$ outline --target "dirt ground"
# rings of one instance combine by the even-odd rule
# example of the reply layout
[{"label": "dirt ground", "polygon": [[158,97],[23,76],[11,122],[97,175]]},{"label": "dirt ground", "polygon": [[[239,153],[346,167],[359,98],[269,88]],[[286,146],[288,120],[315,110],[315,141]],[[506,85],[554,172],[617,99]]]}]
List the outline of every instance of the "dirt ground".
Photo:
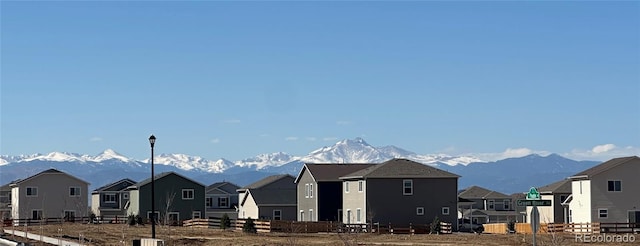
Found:
[{"label": "dirt ground", "polygon": [[[156,238],[164,239],[167,246],[182,245],[207,246],[216,245],[532,245],[532,236],[519,234],[502,235],[496,234],[483,234],[457,233],[446,235],[382,235],[361,233],[357,234],[339,234],[331,233],[309,234],[272,233],[247,234],[240,231],[214,229],[156,226]],[[51,225],[22,227],[15,227],[15,230],[27,230],[32,233],[73,241],[79,241],[78,238],[82,237],[86,239],[85,243],[89,245],[105,246],[110,245],[132,245],[133,239],[147,238],[151,237],[151,226],[132,226],[113,224],[61,224],[59,225]],[[555,234],[557,235],[537,235],[537,245],[586,245],[581,242],[576,242],[575,236]],[[586,243],[590,245],[640,245],[640,235],[635,234],[637,239],[635,243]],[[14,227],[3,227],[3,229],[11,229]]]}]

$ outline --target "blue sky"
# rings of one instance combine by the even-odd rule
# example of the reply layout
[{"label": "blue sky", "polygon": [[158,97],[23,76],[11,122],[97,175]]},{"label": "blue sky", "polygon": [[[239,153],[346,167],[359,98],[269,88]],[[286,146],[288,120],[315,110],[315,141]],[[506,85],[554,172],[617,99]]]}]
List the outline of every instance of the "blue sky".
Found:
[{"label": "blue sky", "polygon": [[280,150],[299,156],[346,138],[362,137],[374,146],[394,145],[419,153],[473,154],[481,156],[508,156],[532,153],[558,153],[578,159],[603,159],[620,155],[640,155],[640,3],[635,1],[615,2],[520,2],[500,1],[478,2],[385,1],[367,2],[217,2],[201,1],[1,2],[1,154],[12,155],[61,151],[96,155],[109,147],[132,158],[148,158],[148,135],[157,135],[156,151],[237,160]]}]

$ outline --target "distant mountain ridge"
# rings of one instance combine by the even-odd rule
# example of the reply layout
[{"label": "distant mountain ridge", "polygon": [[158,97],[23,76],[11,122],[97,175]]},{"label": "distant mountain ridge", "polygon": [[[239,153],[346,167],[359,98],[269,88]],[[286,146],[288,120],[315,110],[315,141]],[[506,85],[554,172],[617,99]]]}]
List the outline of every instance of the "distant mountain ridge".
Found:
[{"label": "distant mountain ridge", "polygon": [[[326,146],[315,150],[304,156],[295,156],[282,152],[263,154],[237,161],[231,161],[223,158],[216,160],[207,160],[200,157],[181,154],[162,154],[155,156],[154,160],[156,172],[173,171],[183,174],[205,184],[223,180],[230,181],[240,185],[245,185],[268,175],[282,173],[297,175],[304,163],[380,163],[393,158],[405,158],[436,167],[461,175],[459,186],[463,188],[472,185],[477,185],[507,193],[525,190],[532,186],[543,185],[559,180],[599,163],[591,161],[574,161],[555,154],[547,156],[531,155],[518,158],[510,158],[493,162],[487,162],[471,156],[422,155],[394,146],[373,147],[361,138],[342,140],[331,146]],[[0,186],[18,178],[24,178],[49,168],[55,168],[87,180],[93,188],[124,178],[141,180],[149,177],[149,160],[133,160],[110,149],[103,152],[94,156],[63,152],[14,156],[0,156]]]}]

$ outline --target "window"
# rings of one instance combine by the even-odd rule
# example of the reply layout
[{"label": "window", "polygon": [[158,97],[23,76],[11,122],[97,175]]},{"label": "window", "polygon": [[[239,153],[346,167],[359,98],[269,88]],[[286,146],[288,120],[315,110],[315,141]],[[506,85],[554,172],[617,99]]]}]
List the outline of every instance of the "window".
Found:
[{"label": "window", "polygon": [[416,215],[424,215],[424,207],[416,207]]},{"label": "window", "polygon": [[170,225],[174,225],[178,223],[176,222],[179,222],[179,213],[177,212],[168,212],[167,215],[168,215],[167,220],[166,222]]},{"label": "window", "polygon": [[356,210],[356,222],[360,223],[361,221],[361,210],[362,209],[358,208]]},{"label": "window", "polygon": [[312,198],[313,198],[313,193],[314,195],[313,190],[313,184],[311,184],[313,183],[309,184],[309,197]]},{"label": "window", "polygon": [[309,209],[309,221],[313,221],[314,219],[314,215],[313,211],[314,213],[313,209]]},{"label": "window", "polygon": [[583,192],[582,185],[582,181],[579,181],[579,193],[582,194]]},{"label": "window", "polygon": [[307,184],[309,183],[305,184],[305,198],[309,198],[309,184]]},{"label": "window", "polygon": [[26,187],[26,196],[29,197],[36,197],[38,194],[38,188],[36,187]]},{"label": "window", "polygon": [[450,211],[449,207],[442,207],[442,211],[441,211],[443,215],[449,215]]},{"label": "window", "polygon": [[598,209],[599,218],[607,218],[608,216],[608,209]]},{"label": "window", "polygon": [[569,210],[569,212],[568,217],[569,217],[568,221],[569,223],[573,223],[572,220],[572,210]]},{"label": "window", "polygon": [[561,195],[560,198],[560,203],[562,203],[566,201],[567,197],[566,195]]},{"label": "window", "polygon": [[72,197],[79,197],[81,196],[80,192],[81,194],[81,188],[79,187],[69,187],[69,196]]},{"label": "window", "polygon": [[412,195],[413,193],[413,184],[412,180],[403,180],[403,195]]},{"label": "window", "polygon": [[41,210],[32,210],[32,215],[31,219],[36,220],[41,220],[43,216],[43,211]]},{"label": "window", "polygon": [[495,207],[495,201],[493,200],[489,200],[488,203],[488,210],[493,210]]},{"label": "window", "polygon": [[65,210],[64,213],[64,221],[70,222],[74,222],[75,220],[75,211],[71,210]]},{"label": "window", "polygon": [[506,199],[504,200],[503,201],[503,209],[506,210],[510,210],[510,200]]},{"label": "window", "polygon": [[108,194],[103,194],[103,199],[104,203],[116,203],[116,195],[112,193]]},{"label": "window", "polygon": [[345,183],[345,192],[348,193],[349,193],[349,182],[347,181],[345,181],[344,185]]},{"label": "window", "polygon": [[280,210],[273,210],[273,219],[276,220],[281,220],[282,218],[282,211]]},{"label": "window", "polygon": [[348,209],[347,212],[347,224],[350,224],[351,223],[351,219],[352,213],[350,209]]},{"label": "window", "polygon": [[193,211],[192,214],[192,219],[200,219],[201,217],[201,212],[199,211]]},{"label": "window", "polygon": [[304,216],[304,210],[300,210],[300,221],[305,221]]},{"label": "window", "polygon": [[182,199],[185,200],[193,200],[194,198],[194,190],[192,189],[182,189]]},{"label": "window", "polygon": [[149,210],[147,213],[147,219],[151,220],[152,217],[150,216],[154,216],[156,222],[157,221],[158,221],[160,217],[159,214],[159,213],[157,210],[156,212],[152,214],[151,210],[150,212]]},{"label": "window", "polygon": [[222,208],[226,208],[229,207],[228,198],[229,197],[219,197],[218,200],[218,207]]},{"label": "window", "polygon": [[619,180],[615,180],[617,181],[608,181],[608,191],[620,192],[621,190],[621,181]]},{"label": "window", "polygon": [[211,197],[206,197],[205,200],[205,206],[209,208],[213,207],[213,198]]},{"label": "window", "polygon": [[359,192],[363,192],[363,181],[358,181],[358,190]]},{"label": "window", "polygon": [[129,194],[127,193],[123,193],[123,199],[129,199]]}]

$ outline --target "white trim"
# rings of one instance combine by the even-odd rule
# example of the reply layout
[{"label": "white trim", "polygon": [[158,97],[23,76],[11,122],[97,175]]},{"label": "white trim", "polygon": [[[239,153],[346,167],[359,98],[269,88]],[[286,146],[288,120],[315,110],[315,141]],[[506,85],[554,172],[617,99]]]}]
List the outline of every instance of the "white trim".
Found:
[{"label": "white trim", "polygon": [[356,211],[356,221],[357,223],[361,223],[362,219],[362,210],[361,208],[357,208]]},{"label": "white trim", "polygon": [[197,213],[197,218],[202,218],[201,214],[202,215],[201,211],[192,211],[192,219],[196,219],[196,216],[195,216]]},{"label": "white trim", "polygon": [[[607,180],[607,192],[622,192],[622,180]],[[614,182],[613,185],[613,190],[609,190],[609,182]],[[620,182],[618,183],[620,184],[618,188],[620,189],[618,190],[614,189],[616,188],[615,184],[616,182]]]},{"label": "white trim", "polygon": [[[44,218],[44,216],[43,209],[32,209],[31,212],[30,218],[34,220],[38,220],[40,220]],[[39,213],[39,218],[35,218],[35,219],[33,217],[33,212],[35,212],[38,211]]]},{"label": "white trim", "polygon": [[[598,208],[597,210],[598,214],[598,218],[608,218],[608,208]],[[603,215],[602,211],[604,211],[604,216],[601,215]]]},{"label": "white trim", "polygon": [[[403,195],[413,195],[413,180],[411,179],[404,179],[402,183]],[[410,192],[406,192],[406,188],[410,188]],[[406,184],[410,184],[410,187],[406,187]]]},{"label": "white trim", "polygon": [[[194,189],[182,189],[182,200],[193,200],[195,196],[195,192]],[[189,197],[189,192],[191,193],[191,197]],[[187,192],[186,194],[184,193]]]},{"label": "white trim", "polygon": [[299,216],[300,220],[298,221],[305,221],[304,218],[304,210],[300,210],[299,212]]},{"label": "white trim", "polygon": [[[274,209],[272,212],[272,219],[275,220],[282,220],[282,210],[278,209]],[[279,212],[278,219],[276,219],[276,211],[278,211]]]},{"label": "white trim", "polygon": [[313,198],[313,191],[314,193],[313,187],[313,183],[310,183],[309,186],[309,198]]},{"label": "white trim", "polygon": [[178,212],[169,212],[165,215],[167,216],[165,221],[168,222],[173,222],[173,220],[171,220],[171,215],[177,215],[175,221],[178,222],[180,221],[180,213]]},{"label": "white trim", "polygon": [[[105,204],[115,204],[117,199],[116,198],[116,194],[114,193],[106,193],[104,194],[103,195],[103,200]],[[113,198],[113,200],[109,199],[105,199],[108,198]]]},{"label": "white trim", "polygon": [[[26,187],[25,188],[25,196],[28,197],[38,197],[38,187],[36,186],[28,186]],[[32,194],[30,195],[29,196],[29,191],[31,188],[31,192]],[[34,192],[32,191],[35,191],[35,195],[34,193],[33,195]]]},{"label": "white trim", "polygon": [[363,180],[359,180],[358,183],[358,192],[361,192],[359,193],[363,192],[364,188],[364,182]]},{"label": "white trim", "polygon": [[416,207],[416,215],[424,215],[424,207]]},{"label": "white trim", "polygon": [[449,215],[450,213],[450,208],[446,206],[444,207],[442,207],[441,211],[442,215]]},{"label": "white trim", "polygon": [[344,187],[345,193],[349,193],[349,181],[344,181],[345,186]]},{"label": "white trim", "polygon": [[81,197],[81,192],[82,194],[81,187],[75,186],[74,186],[70,186],[69,189],[69,197]]},{"label": "white trim", "polygon": [[314,211],[313,209],[309,209],[309,221],[314,221]]},{"label": "white trim", "polygon": [[129,193],[125,193],[127,192],[123,193],[123,197],[122,195],[123,199],[129,199]]},{"label": "white trim", "polygon": [[305,183],[305,198],[309,198],[309,183]]},{"label": "white trim", "polygon": [[495,210],[495,200],[491,199],[492,200],[488,200],[487,210]]}]

